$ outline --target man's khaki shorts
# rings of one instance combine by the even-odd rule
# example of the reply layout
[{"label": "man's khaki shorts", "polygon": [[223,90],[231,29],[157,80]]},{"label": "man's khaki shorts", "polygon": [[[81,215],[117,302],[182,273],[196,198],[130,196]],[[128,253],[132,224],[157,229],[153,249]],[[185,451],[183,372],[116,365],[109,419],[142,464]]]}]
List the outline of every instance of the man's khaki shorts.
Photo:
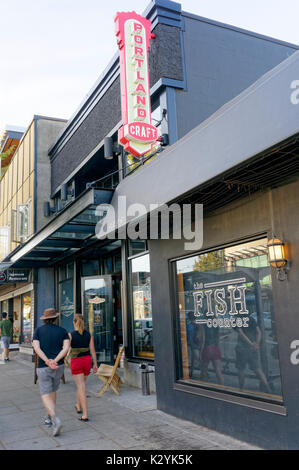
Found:
[{"label": "man's khaki shorts", "polygon": [[45,395],[50,394],[57,391],[59,387],[61,378],[64,372],[64,365],[61,365],[55,370],[48,367],[41,368],[37,368],[37,373],[40,390],[40,395]]}]

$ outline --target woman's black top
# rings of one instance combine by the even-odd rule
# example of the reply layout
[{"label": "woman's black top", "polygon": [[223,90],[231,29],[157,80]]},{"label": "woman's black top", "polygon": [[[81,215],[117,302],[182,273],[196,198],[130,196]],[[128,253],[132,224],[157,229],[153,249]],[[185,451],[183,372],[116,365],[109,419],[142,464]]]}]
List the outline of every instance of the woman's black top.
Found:
[{"label": "woman's black top", "polygon": [[[90,333],[85,330],[84,330],[82,335],[77,331],[75,331],[71,332],[72,339],[71,342],[71,348],[89,348],[90,340],[91,338]],[[79,353],[77,357],[81,357],[85,356],[90,355],[90,350],[86,351],[88,352],[83,352]]]}]

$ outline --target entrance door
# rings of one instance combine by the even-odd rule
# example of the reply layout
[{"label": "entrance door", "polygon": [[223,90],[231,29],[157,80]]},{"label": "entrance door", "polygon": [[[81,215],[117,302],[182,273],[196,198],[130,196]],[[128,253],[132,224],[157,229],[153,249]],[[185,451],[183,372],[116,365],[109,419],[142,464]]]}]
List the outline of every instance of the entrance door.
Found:
[{"label": "entrance door", "polygon": [[113,309],[112,276],[108,275],[102,276],[88,277],[82,278],[82,310],[86,327],[93,336],[96,350],[98,363],[103,363],[111,364],[114,362],[114,358]]}]

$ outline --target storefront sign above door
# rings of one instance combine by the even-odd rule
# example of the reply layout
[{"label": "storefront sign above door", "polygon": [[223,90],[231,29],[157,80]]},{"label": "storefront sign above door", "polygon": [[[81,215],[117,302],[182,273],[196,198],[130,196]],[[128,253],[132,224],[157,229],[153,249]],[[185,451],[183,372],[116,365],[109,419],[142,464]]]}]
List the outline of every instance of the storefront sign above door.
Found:
[{"label": "storefront sign above door", "polygon": [[0,284],[9,283],[29,282],[30,273],[29,269],[22,270],[12,269],[8,269],[8,270],[0,272]]},{"label": "storefront sign above door", "polygon": [[125,150],[137,157],[139,157],[151,150],[158,137],[158,133],[156,127],[151,124],[151,109],[149,79],[148,52],[152,36],[151,31],[151,21],[133,12],[130,13],[117,13],[115,19],[117,40],[120,50],[121,101],[122,105],[122,116],[123,126],[119,131],[119,142],[124,146]]}]

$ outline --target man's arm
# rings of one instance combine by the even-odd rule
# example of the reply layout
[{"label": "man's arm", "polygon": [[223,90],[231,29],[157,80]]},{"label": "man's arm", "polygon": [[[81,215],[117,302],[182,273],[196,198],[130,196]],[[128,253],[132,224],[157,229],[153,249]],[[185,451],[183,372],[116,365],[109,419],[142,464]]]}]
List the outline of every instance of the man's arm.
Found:
[{"label": "man's arm", "polygon": [[63,348],[59,354],[58,354],[54,360],[54,361],[56,364],[67,355],[69,348],[70,344],[70,340],[68,339],[64,339],[63,344]]},{"label": "man's arm", "polygon": [[32,343],[35,353],[44,361],[47,366],[51,363],[51,359],[50,361],[41,349],[40,346],[40,342],[37,340],[33,340]]}]

